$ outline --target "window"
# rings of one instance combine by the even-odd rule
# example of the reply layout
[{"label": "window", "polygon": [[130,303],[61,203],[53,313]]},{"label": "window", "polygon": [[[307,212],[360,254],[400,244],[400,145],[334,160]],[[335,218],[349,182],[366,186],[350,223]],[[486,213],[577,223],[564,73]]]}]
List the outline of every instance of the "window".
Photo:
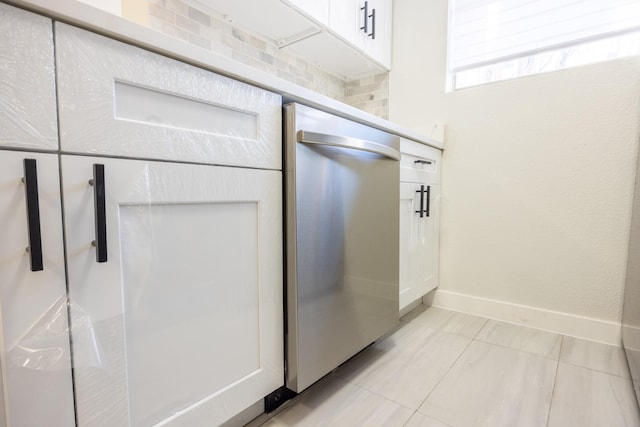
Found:
[{"label": "window", "polygon": [[640,54],[640,0],[449,0],[449,31],[448,64],[453,90],[486,83],[626,56]]}]

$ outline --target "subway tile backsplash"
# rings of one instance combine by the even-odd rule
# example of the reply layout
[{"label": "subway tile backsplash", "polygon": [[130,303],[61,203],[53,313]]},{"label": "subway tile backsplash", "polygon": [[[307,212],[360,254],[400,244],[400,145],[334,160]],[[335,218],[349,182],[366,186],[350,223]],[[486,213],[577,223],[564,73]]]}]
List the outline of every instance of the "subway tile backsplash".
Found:
[{"label": "subway tile backsplash", "polygon": [[189,5],[188,1],[174,0],[149,0],[148,17],[148,25],[156,30],[233,59],[244,64],[271,74],[383,118],[388,119],[388,73],[356,80],[346,81],[322,70],[300,58],[279,49],[271,42],[223,20],[213,12]]}]

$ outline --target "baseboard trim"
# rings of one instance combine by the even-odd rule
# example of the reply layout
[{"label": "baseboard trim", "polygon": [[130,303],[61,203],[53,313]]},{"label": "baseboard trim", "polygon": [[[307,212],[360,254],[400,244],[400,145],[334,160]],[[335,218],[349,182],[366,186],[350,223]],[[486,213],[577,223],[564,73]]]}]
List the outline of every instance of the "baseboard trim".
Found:
[{"label": "baseboard trim", "polygon": [[520,325],[604,343],[621,347],[621,323],[607,321],[560,312],[553,311],[517,304],[447,291],[441,290],[436,290],[431,305],[442,308],[471,314]]}]

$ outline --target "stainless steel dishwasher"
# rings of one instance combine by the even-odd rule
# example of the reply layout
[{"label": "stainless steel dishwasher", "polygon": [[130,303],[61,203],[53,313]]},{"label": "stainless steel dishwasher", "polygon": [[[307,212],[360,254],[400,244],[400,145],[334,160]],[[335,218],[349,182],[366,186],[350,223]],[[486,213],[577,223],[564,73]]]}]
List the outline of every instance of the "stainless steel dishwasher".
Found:
[{"label": "stainless steel dishwasher", "polygon": [[286,298],[287,309],[286,334],[286,387],[299,393],[390,330],[398,323],[399,291],[399,137],[298,104],[285,105],[285,161],[287,265]]}]

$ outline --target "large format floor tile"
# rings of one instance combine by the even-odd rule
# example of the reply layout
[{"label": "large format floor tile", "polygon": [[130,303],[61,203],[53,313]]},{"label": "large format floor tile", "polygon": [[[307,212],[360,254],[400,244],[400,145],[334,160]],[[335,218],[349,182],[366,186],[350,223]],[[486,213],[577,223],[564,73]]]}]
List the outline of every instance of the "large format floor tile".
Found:
[{"label": "large format floor tile", "polygon": [[430,328],[470,338],[474,338],[488,319],[471,315],[442,309],[435,307],[430,307],[415,316],[406,316],[405,319],[411,322],[426,326]]},{"label": "large format floor tile", "polygon": [[471,339],[434,330],[423,326],[410,323],[404,326],[400,337],[394,335],[364,351],[337,370],[335,374],[342,378],[377,394],[412,409],[417,409],[427,396],[469,344]]},{"label": "large format floor tile", "polygon": [[404,427],[449,427],[448,425],[435,420],[417,412],[416,411]]},{"label": "large format floor tile", "polygon": [[623,349],[618,347],[571,337],[565,336],[562,346],[562,350],[560,356],[560,361],[571,364],[606,373],[629,378],[630,376]]},{"label": "large format floor tile", "polygon": [[510,348],[523,351],[556,360],[559,358],[562,339],[562,335],[493,320],[488,320],[476,337],[477,340]]},{"label": "large format floor tile", "polygon": [[595,427],[640,426],[640,417],[631,381],[625,378],[567,364],[561,362],[559,366],[549,419],[549,427]]},{"label": "large format floor tile", "polygon": [[413,411],[333,376],[329,376],[300,396],[291,406],[268,421],[263,426],[329,426],[346,427],[361,426],[382,427],[403,426],[412,415]]},{"label": "large format floor tile", "polygon": [[[592,427],[640,426],[640,416],[622,349],[610,346],[436,308],[420,307],[403,318],[398,328],[391,335],[368,348],[298,397],[264,425],[273,426],[380,426],[439,427],[507,426]],[[256,419],[252,425],[258,425],[270,417],[266,414],[262,420]]]},{"label": "large format floor tile", "polygon": [[550,407],[554,379],[558,362],[542,357],[474,340],[467,349],[418,410],[421,413],[454,426],[494,426],[545,426]]}]

